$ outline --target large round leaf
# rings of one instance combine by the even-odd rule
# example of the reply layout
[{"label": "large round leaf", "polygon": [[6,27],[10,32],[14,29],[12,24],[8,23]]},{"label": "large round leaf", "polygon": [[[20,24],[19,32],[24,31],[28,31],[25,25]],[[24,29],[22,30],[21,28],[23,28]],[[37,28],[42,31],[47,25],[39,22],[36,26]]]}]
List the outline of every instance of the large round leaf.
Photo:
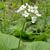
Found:
[{"label": "large round leaf", "polygon": [[18,48],[18,45],[19,39],[18,39],[15,37],[11,35],[1,34],[0,35],[0,50],[8,50],[16,48]]},{"label": "large round leaf", "polygon": [[25,49],[23,46],[22,50],[50,50],[50,43],[39,41],[35,41],[33,42],[24,42],[25,46]]}]

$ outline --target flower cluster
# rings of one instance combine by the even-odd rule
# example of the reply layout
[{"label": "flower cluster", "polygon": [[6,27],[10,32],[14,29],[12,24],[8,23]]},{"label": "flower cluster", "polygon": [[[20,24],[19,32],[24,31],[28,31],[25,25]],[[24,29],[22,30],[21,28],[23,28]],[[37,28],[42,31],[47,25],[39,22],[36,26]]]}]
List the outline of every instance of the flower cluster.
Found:
[{"label": "flower cluster", "polygon": [[[27,3],[24,4],[17,10],[14,12],[18,13],[22,11],[24,11],[22,14],[22,16],[27,17],[32,13],[33,15],[32,19],[32,23],[36,23],[35,22],[37,19],[36,15],[37,17],[38,15],[38,17],[42,15],[40,14],[39,14],[38,10],[38,6],[34,5],[35,6],[31,6]],[[35,13],[36,16],[34,16]]]}]

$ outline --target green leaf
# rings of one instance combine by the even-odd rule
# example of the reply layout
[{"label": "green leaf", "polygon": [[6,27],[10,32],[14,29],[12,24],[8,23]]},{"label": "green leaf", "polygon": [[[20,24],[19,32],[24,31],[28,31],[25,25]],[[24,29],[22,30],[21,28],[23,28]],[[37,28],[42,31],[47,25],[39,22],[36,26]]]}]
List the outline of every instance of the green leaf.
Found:
[{"label": "green leaf", "polygon": [[43,31],[45,26],[45,18],[43,17],[41,18],[39,18],[37,22],[37,29],[40,29],[40,31]]},{"label": "green leaf", "polygon": [[50,30],[50,16],[49,16],[45,19],[47,19],[47,26]]},{"label": "green leaf", "polygon": [[18,39],[15,37],[11,35],[1,34],[0,32],[0,50],[10,50],[11,49],[18,48],[18,45],[19,39]]},{"label": "green leaf", "polygon": [[50,50],[50,43],[39,41],[35,41],[33,42],[24,42],[25,46],[26,47],[21,49],[25,50]]},{"label": "green leaf", "polygon": [[5,6],[4,2],[0,2],[0,9],[5,8]]},{"label": "green leaf", "polygon": [[10,26],[9,31],[10,29],[10,34],[12,34],[16,36],[19,36],[21,32],[21,31],[23,28],[24,22],[25,24],[25,19],[24,18],[20,18],[17,20],[17,24],[14,26]]}]

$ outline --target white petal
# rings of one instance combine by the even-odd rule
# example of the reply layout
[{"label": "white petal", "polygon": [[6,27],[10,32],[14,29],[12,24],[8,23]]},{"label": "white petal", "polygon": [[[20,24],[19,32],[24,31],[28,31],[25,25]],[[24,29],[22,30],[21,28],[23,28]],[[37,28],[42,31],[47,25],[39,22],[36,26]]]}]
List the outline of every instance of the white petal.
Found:
[{"label": "white petal", "polygon": [[28,6],[28,3],[26,3],[26,6]]},{"label": "white petal", "polygon": [[26,6],[24,5],[21,6],[22,8]]},{"label": "white petal", "polygon": [[32,19],[32,23],[35,23],[37,19],[37,17],[33,16]]},{"label": "white petal", "polygon": [[36,14],[37,16],[41,16],[41,14]]},{"label": "white petal", "polygon": [[34,13],[34,10],[31,10],[31,13]]},{"label": "white petal", "polygon": [[29,10],[31,7],[29,4],[28,6]]},{"label": "white petal", "polygon": [[26,13],[26,15],[29,15],[29,13]]},{"label": "white petal", "polygon": [[37,9],[38,9],[38,6],[34,5],[34,8]]},{"label": "white petal", "polygon": [[21,10],[18,10],[14,12],[18,13],[21,12],[19,11]]},{"label": "white petal", "polygon": [[27,17],[30,15],[22,14],[22,16]]},{"label": "white petal", "polygon": [[29,9],[28,9],[27,8],[28,12],[32,11]]},{"label": "white petal", "polygon": [[29,13],[25,14],[26,13],[22,14],[22,16],[27,17],[29,16]]},{"label": "white petal", "polygon": [[24,8],[20,7],[19,10],[24,10]]},{"label": "white petal", "polygon": [[25,15],[25,17],[28,17],[28,15]]},{"label": "white petal", "polygon": [[27,13],[24,15],[29,15],[29,13]]},{"label": "white petal", "polygon": [[26,14],[29,12],[25,11],[23,12]]},{"label": "white petal", "polygon": [[24,5],[23,5],[18,9],[23,10],[27,7]]},{"label": "white petal", "polygon": [[38,14],[39,13],[38,10],[34,10],[36,11],[33,13]]},{"label": "white petal", "polygon": [[35,8],[32,6],[29,8],[33,10]]},{"label": "white petal", "polygon": [[22,8],[25,9],[27,7],[25,6]]},{"label": "white petal", "polygon": [[22,14],[22,16],[25,16],[25,14]]}]

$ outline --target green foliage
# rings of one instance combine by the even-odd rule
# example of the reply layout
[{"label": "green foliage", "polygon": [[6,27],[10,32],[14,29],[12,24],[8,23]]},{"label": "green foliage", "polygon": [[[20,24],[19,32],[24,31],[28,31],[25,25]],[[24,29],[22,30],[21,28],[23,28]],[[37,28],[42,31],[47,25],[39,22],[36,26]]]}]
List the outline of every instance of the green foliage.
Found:
[{"label": "green foliage", "polygon": [[[21,15],[18,14],[15,14],[15,12],[14,13],[15,9],[18,9],[21,4],[21,0],[19,0],[20,2],[18,2],[18,0],[17,1],[15,0],[9,3],[8,1],[2,2],[0,3],[1,6],[0,7],[1,7],[1,10],[3,8],[4,10],[1,11],[1,13],[0,13],[0,31],[7,34],[11,34],[15,36],[19,36],[20,35],[20,32],[22,37],[27,37],[28,39],[36,39],[36,36],[38,37],[38,36],[40,36],[41,34],[45,33],[45,35],[47,34],[47,36],[50,31],[49,31],[50,30],[50,17],[49,14],[48,15],[46,15],[47,13],[46,12],[48,12],[48,11],[46,11],[46,9],[49,10],[49,8],[46,7],[48,5],[48,7],[49,7],[50,4],[49,4],[49,1],[48,4],[46,5],[46,2],[44,1],[42,2],[40,1],[41,3],[36,3],[39,6],[39,9],[40,11],[39,12],[42,13],[42,17],[38,18],[38,19],[35,24],[33,24],[30,22],[32,20],[29,18],[25,20],[25,18],[22,17]],[[24,4],[25,2],[29,2],[29,0],[22,0]],[[24,28],[23,28],[23,25],[24,25]],[[23,28],[23,31],[22,31],[22,28]],[[24,25],[24,23],[26,24]],[[41,3],[43,3],[41,4]],[[42,6],[40,7],[40,6]],[[4,7],[6,7],[4,8]],[[45,8],[47,8],[45,9]],[[16,1],[16,2],[15,2]],[[18,3],[18,4],[17,4]],[[44,37],[45,37],[45,36]]]},{"label": "green foliage", "polygon": [[43,15],[40,17],[39,16],[37,20],[36,23],[32,24],[31,22],[31,18],[30,15],[27,19],[18,14],[15,13],[15,12],[22,4],[27,3],[32,4],[34,1],[34,0],[33,1],[31,0],[32,1],[28,0],[8,0],[10,1],[6,0],[2,0],[0,3],[0,50],[50,50],[50,1],[48,0],[49,1],[42,0],[44,1],[40,0],[36,2],[36,0],[35,3],[39,8],[38,7],[39,12]]},{"label": "green foliage", "polygon": [[5,7],[5,6],[4,2],[0,2],[0,9],[4,9]]},{"label": "green foliage", "polygon": [[[10,49],[15,50],[18,50],[17,47],[18,49],[19,39],[11,35],[8,35],[0,33],[0,50],[12,50]],[[50,43],[39,41],[36,42],[36,41],[32,42],[21,42],[21,44],[19,48],[21,50],[50,50]],[[16,48],[17,49],[15,49],[15,48]]]},{"label": "green foliage", "polygon": [[50,44],[45,42],[40,41],[42,42],[38,41],[36,42],[29,43],[27,42],[25,43],[26,45],[25,49],[22,50],[50,50]]}]

